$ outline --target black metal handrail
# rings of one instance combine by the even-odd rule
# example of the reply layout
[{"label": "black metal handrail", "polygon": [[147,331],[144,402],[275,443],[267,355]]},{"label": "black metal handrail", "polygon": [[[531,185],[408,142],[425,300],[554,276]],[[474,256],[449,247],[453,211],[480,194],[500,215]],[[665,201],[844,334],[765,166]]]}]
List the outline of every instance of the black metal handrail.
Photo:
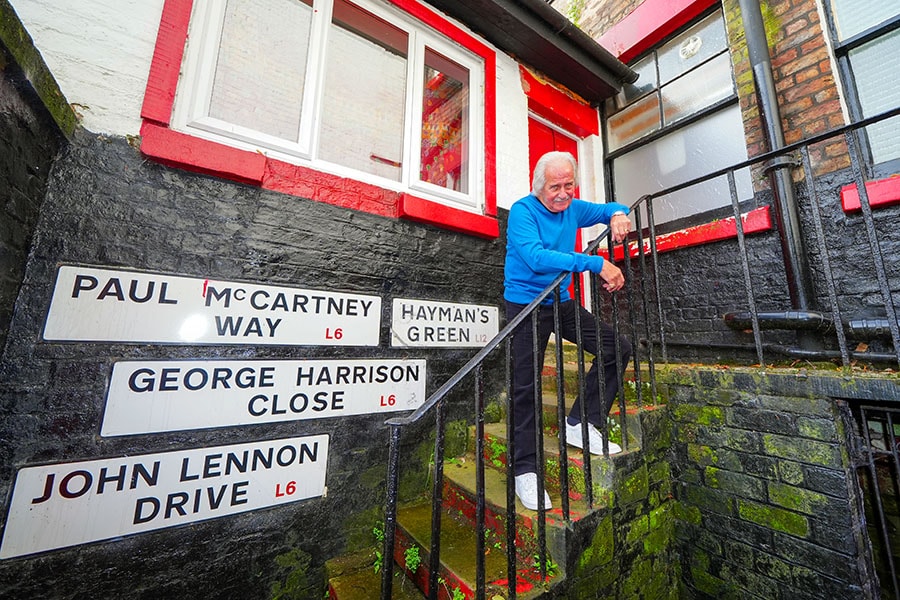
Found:
[{"label": "black metal handrail", "polygon": [[[808,187],[816,241],[820,251],[840,353],[822,352],[819,357],[840,358],[847,369],[851,355],[847,346],[819,208],[820,201],[809,156],[809,146],[840,136],[846,139],[879,288],[887,310],[894,355],[873,355],[877,358],[894,357],[900,364],[900,332],[865,184],[865,167],[855,135],[862,128],[899,115],[899,108],[817,135],[654,193],[643,196],[630,206],[637,227],[637,279],[635,283],[632,250],[625,244],[626,302],[630,310],[632,333],[636,335],[641,323],[645,331],[645,347],[634,343],[633,363],[638,409],[642,408],[641,359],[647,364],[652,398],[657,398],[654,364],[657,340],[662,361],[668,362],[667,340],[660,296],[658,256],[653,200],[722,176],[727,178],[746,295],[758,363],[765,366],[765,351],[784,351],[777,345],[763,343],[735,180],[735,172],[795,153],[801,154],[795,165],[803,169]],[[553,294],[554,322],[559,330],[559,286],[571,273],[561,273],[551,284],[411,414],[387,420],[390,436],[381,599],[391,598],[398,500],[401,430],[433,412],[435,416],[434,476],[432,495],[432,528],[430,558],[429,598],[438,598],[444,450],[445,399],[466,377],[475,376],[476,478],[476,599],[485,598],[484,563],[485,503],[484,474],[484,407],[483,364],[494,351],[506,346],[507,396],[511,390],[509,357],[511,334],[530,318],[536,331],[538,308]],[[507,563],[509,600],[516,598],[515,497],[512,475],[507,477]],[[537,510],[538,559],[542,577],[546,575],[545,511]],[[562,348],[559,342],[556,349],[558,404],[560,424],[564,418],[562,383]],[[535,351],[536,429],[541,436],[540,359]],[[606,240],[608,256],[614,257],[612,241],[607,227],[584,251],[594,254]],[[563,518],[569,520],[568,489],[568,468],[560,468]],[[512,410],[507,410],[507,467],[511,466],[514,450]],[[585,378],[581,339],[577,339],[578,388],[583,398]],[[594,318],[599,322],[601,311],[596,275],[590,277]],[[593,505],[589,451],[583,452],[588,506]],[[539,510],[543,502],[543,445],[538,443]],[[619,340],[619,303],[615,294],[609,310],[615,335]],[[619,393],[619,413],[626,450],[628,442],[624,393]],[[652,273],[648,273],[641,205],[646,211]],[[567,464],[564,433],[560,440],[560,465]],[[575,276],[575,299],[580,297],[580,278]],[[655,281],[652,297],[647,291],[648,280]],[[656,338],[649,332],[655,316]],[[621,357],[617,347],[617,365],[621,374]],[[636,307],[635,289],[638,285],[640,301]],[[651,303],[656,310],[651,318]],[[605,423],[602,433],[608,438]]]}]

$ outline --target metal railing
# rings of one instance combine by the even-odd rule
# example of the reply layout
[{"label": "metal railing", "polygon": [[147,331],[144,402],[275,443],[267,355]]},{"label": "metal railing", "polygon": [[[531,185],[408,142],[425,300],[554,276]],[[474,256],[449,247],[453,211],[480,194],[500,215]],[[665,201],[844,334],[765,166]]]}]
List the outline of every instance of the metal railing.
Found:
[{"label": "metal railing", "polygon": [[[865,183],[866,164],[862,157],[857,136],[860,128],[900,115],[900,107],[882,114],[784,147],[661,191],[643,196],[631,206],[639,238],[622,252],[627,286],[604,305],[595,274],[589,276],[591,311],[598,322],[605,312],[619,340],[621,294],[628,310],[631,333],[636,337],[642,332],[641,343],[634,343],[633,366],[638,412],[643,408],[642,363],[646,368],[651,398],[657,398],[655,360],[669,361],[670,341],[660,297],[660,279],[654,199],[721,177],[727,178],[741,264],[741,278],[747,302],[745,322],[752,329],[753,346],[759,365],[765,365],[767,355],[810,357],[840,361],[846,370],[853,360],[894,361],[900,364],[900,331],[886,268]],[[806,351],[763,342],[763,330],[770,328],[757,306],[734,173],[750,167],[777,163],[783,169],[787,163],[802,169],[808,191],[809,213],[814,229],[811,236],[817,248],[831,314],[819,314],[815,322],[835,334],[837,350]],[[550,285],[409,416],[389,419],[390,437],[385,518],[381,599],[391,598],[398,505],[401,434],[404,428],[431,416],[434,420],[434,476],[432,494],[431,545],[429,551],[429,598],[438,598],[444,477],[443,473],[447,399],[467,378],[474,378],[476,483],[475,498],[475,555],[471,559],[476,565],[475,598],[485,598],[485,415],[484,364],[497,352],[506,351],[506,398],[511,398],[511,336],[517,327],[530,325],[536,333],[539,306],[552,295],[555,327],[559,331],[559,287],[570,273],[561,273]],[[830,256],[832,251],[826,241],[821,208],[824,201],[818,191],[810,157],[810,147],[834,138],[843,138],[849,150],[850,166],[858,191],[872,266],[887,317],[880,327],[889,332],[894,352],[852,352],[849,348]],[[516,501],[511,467],[514,453],[513,410],[507,409],[506,547],[509,600],[516,599]],[[547,577],[546,516],[540,509],[537,513],[537,562],[542,580]],[[542,434],[541,364],[537,346],[538,335],[533,335],[535,360],[535,414],[538,437]],[[560,423],[565,420],[562,344],[556,343],[557,406]],[[560,468],[563,520],[571,522],[569,500],[569,468]],[[588,508],[594,507],[590,451],[585,451],[583,471]],[[628,449],[625,399],[620,375],[618,401],[623,447]],[[586,253],[596,253],[605,240],[607,256],[616,256],[608,229],[587,246]],[[579,393],[584,397],[585,370],[582,340],[576,339]],[[538,503],[543,504],[544,478],[543,443],[538,442]],[[559,443],[560,466],[568,465],[564,430]],[[702,345],[744,351],[739,345],[704,340]],[[574,298],[581,298],[580,281],[576,275]],[[641,207],[646,212],[648,224],[644,228]],[[597,370],[603,395],[602,368]],[[608,440],[605,422],[601,431]]]}]

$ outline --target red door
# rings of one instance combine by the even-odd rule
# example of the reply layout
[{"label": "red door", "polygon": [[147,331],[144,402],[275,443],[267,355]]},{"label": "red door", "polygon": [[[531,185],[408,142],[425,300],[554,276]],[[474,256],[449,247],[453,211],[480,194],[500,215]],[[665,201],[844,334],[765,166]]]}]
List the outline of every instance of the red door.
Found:
[{"label": "red door", "polygon": [[[538,159],[547,152],[554,151],[562,151],[569,152],[578,160],[578,149],[577,140],[558,131],[533,118],[529,118],[529,177],[533,177],[534,168]],[[582,245],[581,230],[576,233],[576,251],[580,251]],[[584,304],[584,287],[582,286],[581,294],[579,301]],[[574,286],[570,284],[569,293],[574,298]],[[579,191],[576,186],[575,196],[579,198]]]}]

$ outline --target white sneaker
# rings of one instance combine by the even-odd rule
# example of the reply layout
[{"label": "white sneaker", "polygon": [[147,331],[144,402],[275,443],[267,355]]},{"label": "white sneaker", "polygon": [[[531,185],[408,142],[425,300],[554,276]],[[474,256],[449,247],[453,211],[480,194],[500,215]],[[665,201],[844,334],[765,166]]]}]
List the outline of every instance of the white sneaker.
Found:
[{"label": "white sneaker", "polygon": [[[590,450],[591,454],[598,455],[603,455],[603,436],[595,426],[589,423],[587,427],[589,436]],[[571,426],[566,420],[566,440],[567,444],[583,449],[584,445],[582,438],[582,433],[581,422]],[[608,447],[609,456],[623,451],[619,445],[609,440]]]},{"label": "white sneaker", "polygon": [[[536,473],[531,472],[515,476],[515,486],[516,494],[526,509],[534,510],[538,510],[538,485]],[[544,509],[548,511],[551,507],[550,497],[544,489]]]}]

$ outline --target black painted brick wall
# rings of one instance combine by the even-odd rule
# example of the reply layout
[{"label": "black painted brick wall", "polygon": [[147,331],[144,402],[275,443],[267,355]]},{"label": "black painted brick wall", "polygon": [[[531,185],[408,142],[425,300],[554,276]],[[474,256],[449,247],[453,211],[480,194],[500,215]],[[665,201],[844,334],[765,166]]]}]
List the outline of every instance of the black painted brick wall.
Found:
[{"label": "black painted brick wall", "polygon": [[[244,358],[419,357],[428,359],[428,392],[433,391],[463,364],[476,350],[405,350],[389,348],[391,299],[401,297],[500,305],[504,240],[488,241],[405,221],[384,218],[181,171],[148,162],[124,140],[79,132],[55,165],[37,228],[36,240],[10,333],[0,392],[5,417],[0,428],[0,493],[6,513],[15,469],[28,465],[94,459],[325,433],[331,435],[327,479],[328,497],[89,545],[0,562],[0,598],[269,598],[274,585],[284,584],[291,570],[276,563],[297,552],[310,563],[302,569],[307,585],[296,597],[321,598],[323,561],[344,551],[349,538],[367,533],[381,513],[388,438],[383,416],[367,416],[112,438],[98,437],[107,383],[114,361],[131,359]],[[40,339],[58,265],[66,262],[296,287],[381,295],[383,303],[381,345],[377,348],[195,346],[44,342]],[[450,418],[468,417],[472,414],[470,397],[454,396]],[[427,442],[415,429],[403,438],[411,449]],[[488,395],[497,391],[504,378],[487,374]]]},{"label": "black painted brick wall", "polygon": [[0,357],[5,344],[14,305],[25,271],[26,261],[52,161],[61,143],[61,136],[43,106],[17,66],[13,63],[4,46],[0,43]]},{"label": "black painted brick wall", "polygon": [[864,389],[866,381],[850,384],[840,377],[799,378],[795,375],[702,369],[674,371],[678,383],[670,384],[670,408],[675,424],[675,495],[679,505],[677,530],[687,597],[702,599],[734,597],[774,600],[836,598],[870,599],[878,597],[862,512],[860,493],[848,454],[853,428],[846,404],[821,393],[825,390],[868,398],[874,389]]}]

